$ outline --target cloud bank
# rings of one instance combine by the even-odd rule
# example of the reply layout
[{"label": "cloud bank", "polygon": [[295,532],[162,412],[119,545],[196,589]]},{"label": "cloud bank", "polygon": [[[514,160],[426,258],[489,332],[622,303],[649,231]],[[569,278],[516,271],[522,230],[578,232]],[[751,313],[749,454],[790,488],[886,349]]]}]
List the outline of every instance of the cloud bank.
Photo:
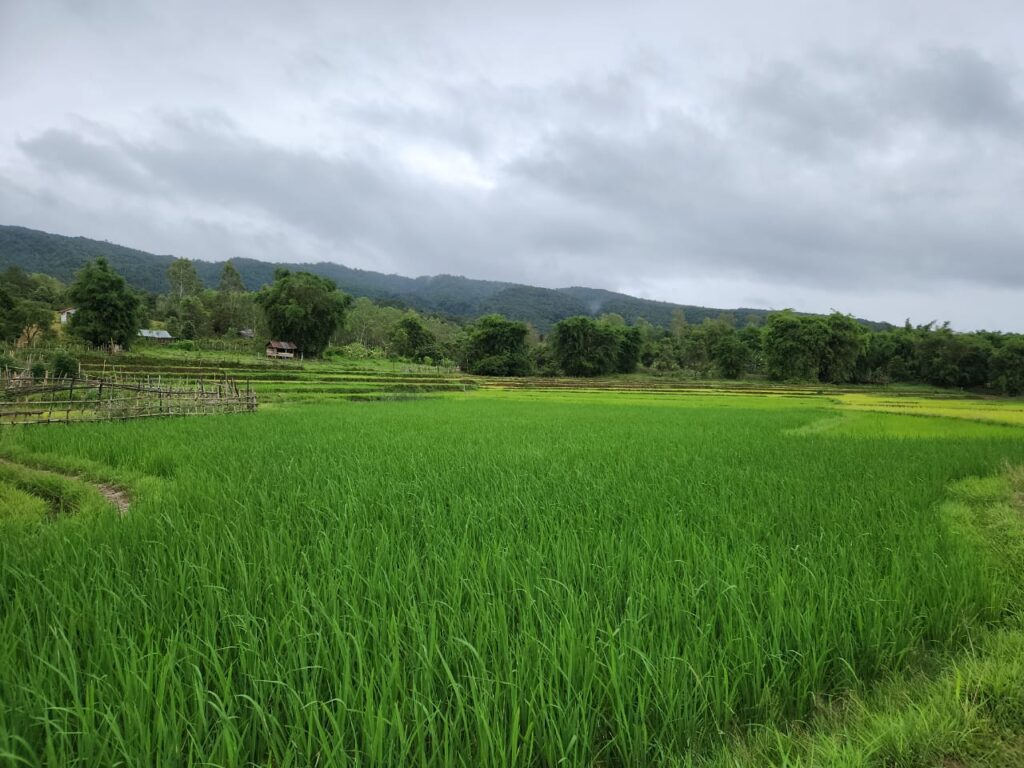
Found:
[{"label": "cloud bank", "polygon": [[[762,4],[729,2],[716,14],[690,15],[653,2],[629,17],[570,3],[553,13],[543,5],[495,6],[488,14],[470,4],[298,6],[293,16],[260,4],[133,6],[97,2],[48,7],[17,2],[0,12],[0,103],[9,118],[0,129],[0,220],[197,258],[251,257],[289,261],[331,260],[357,267],[414,275],[446,272],[550,286],[587,285],[687,303],[835,309],[892,321],[950,319],[957,326],[1024,330],[1018,299],[1024,284],[1024,226],[1017,210],[1024,185],[1024,83],[1004,18],[985,25],[956,4],[927,3],[928,20],[912,35],[885,27],[894,12],[881,3],[835,4],[847,14],[808,16],[785,2],[768,15]],[[1024,13],[1000,2],[991,7],[1024,22]]]}]

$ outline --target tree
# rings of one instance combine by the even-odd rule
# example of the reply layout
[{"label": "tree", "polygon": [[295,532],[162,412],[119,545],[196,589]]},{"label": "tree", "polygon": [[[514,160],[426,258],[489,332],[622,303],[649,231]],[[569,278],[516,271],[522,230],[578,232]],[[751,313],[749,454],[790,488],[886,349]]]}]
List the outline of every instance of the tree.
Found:
[{"label": "tree", "polygon": [[177,313],[177,324],[178,331],[177,335],[184,339],[195,339],[207,336],[210,316],[200,297],[192,295],[187,295],[181,299]]},{"label": "tree", "polygon": [[405,314],[400,308],[379,305],[365,297],[356,298],[347,312],[345,326],[338,333],[338,342],[342,344],[357,342],[367,347],[384,347],[388,342],[391,329]]},{"label": "tree", "polygon": [[611,328],[617,337],[618,347],[615,371],[619,373],[631,373],[635,371],[639,362],[643,344],[643,337],[640,329],[633,327],[627,327],[605,323]]},{"label": "tree", "polygon": [[677,338],[682,338],[686,333],[688,327],[688,323],[685,312],[682,308],[677,308],[672,311],[671,327],[670,328],[671,334]]},{"label": "tree", "polygon": [[218,290],[224,293],[244,293],[246,289],[241,276],[230,260],[225,263],[222,270]]},{"label": "tree", "polygon": [[825,319],[828,333],[819,367],[819,377],[822,382],[841,383],[853,381],[856,374],[857,364],[865,345],[864,336],[864,328],[851,316],[834,312]]},{"label": "tree", "polygon": [[7,342],[15,342],[21,334],[22,326],[19,304],[7,289],[7,284],[0,284],[0,341]]},{"label": "tree", "polygon": [[328,279],[305,272],[292,273],[282,269],[275,271],[275,281],[261,290],[257,299],[265,314],[269,330],[276,339],[294,342],[305,355],[316,356],[322,355],[336,329],[343,323],[346,311],[351,303],[351,298],[337,290],[335,283]]},{"label": "tree", "polygon": [[21,329],[19,336],[26,344],[31,345],[41,340],[52,338],[55,334],[53,328],[55,312],[43,303],[36,301],[27,300],[19,303],[15,310]]},{"label": "tree", "polygon": [[917,373],[922,380],[933,385],[948,387],[964,387],[981,386],[989,381],[988,363],[992,351],[990,342],[980,336],[955,333],[946,323],[933,331],[930,325],[918,329],[920,340],[917,346]]},{"label": "tree", "polygon": [[127,349],[138,334],[140,299],[131,291],[123,278],[111,268],[105,258],[99,257],[81,270],[69,290],[69,298],[78,309],[68,322],[69,331],[95,346],[104,346],[116,344]]},{"label": "tree", "polygon": [[555,325],[550,336],[550,341],[553,355],[559,366],[569,376],[596,376],[608,374],[616,370],[619,352],[619,339],[614,329],[585,316],[577,316],[562,320]]},{"label": "tree", "polygon": [[770,314],[764,330],[763,340],[766,372],[770,378],[780,380],[791,379],[816,380],[829,335],[828,327],[822,318],[798,316],[790,310]]},{"label": "tree", "polygon": [[1012,395],[1024,394],[1024,336],[1015,336],[1006,340],[995,350],[990,360],[990,372],[992,379],[992,385],[1005,394]]},{"label": "tree", "polygon": [[736,332],[731,329],[729,333],[722,335],[714,344],[711,351],[711,357],[720,375],[728,379],[739,379],[748,367],[750,359],[750,351]]},{"label": "tree", "polygon": [[522,322],[509,320],[497,314],[481,317],[468,329],[463,346],[462,363],[467,371],[480,375],[503,376],[524,376],[532,372],[533,365],[526,342],[529,331],[528,326]]},{"label": "tree", "polygon": [[389,340],[392,352],[396,355],[414,360],[419,360],[436,355],[437,337],[424,325],[419,316],[414,313],[399,320],[392,328],[389,334]]},{"label": "tree", "polygon": [[206,291],[203,296],[203,301],[207,311],[210,331],[216,335],[224,335],[245,328],[254,329],[256,325],[256,316],[260,313],[255,303],[254,294],[217,291]]},{"label": "tree", "polygon": [[195,269],[194,263],[187,259],[176,259],[169,267],[167,271],[167,278],[170,285],[169,296],[177,302],[187,296],[195,296],[201,293],[204,287]]}]

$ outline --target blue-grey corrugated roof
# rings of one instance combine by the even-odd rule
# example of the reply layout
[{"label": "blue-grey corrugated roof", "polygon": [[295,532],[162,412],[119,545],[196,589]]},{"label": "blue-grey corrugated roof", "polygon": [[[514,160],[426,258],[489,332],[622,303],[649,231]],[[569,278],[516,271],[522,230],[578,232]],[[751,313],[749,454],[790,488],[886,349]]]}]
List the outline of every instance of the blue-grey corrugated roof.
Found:
[{"label": "blue-grey corrugated roof", "polygon": [[139,331],[139,335],[145,338],[160,339],[174,339],[167,330],[157,330],[143,329]]}]

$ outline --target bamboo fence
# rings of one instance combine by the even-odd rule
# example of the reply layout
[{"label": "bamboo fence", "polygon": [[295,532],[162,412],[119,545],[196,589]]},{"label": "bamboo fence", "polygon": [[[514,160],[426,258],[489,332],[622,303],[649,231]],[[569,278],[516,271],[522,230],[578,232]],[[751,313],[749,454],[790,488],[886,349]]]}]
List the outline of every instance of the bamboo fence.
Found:
[{"label": "bamboo fence", "polygon": [[76,377],[37,380],[25,371],[6,369],[0,372],[0,425],[61,423],[127,420],[146,418],[252,412],[257,409],[257,400],[249,381],[241,388],[234,379],[226,378],[210,381],[184,382],[177,380],[168,385],[151,378],[137,379]]}]

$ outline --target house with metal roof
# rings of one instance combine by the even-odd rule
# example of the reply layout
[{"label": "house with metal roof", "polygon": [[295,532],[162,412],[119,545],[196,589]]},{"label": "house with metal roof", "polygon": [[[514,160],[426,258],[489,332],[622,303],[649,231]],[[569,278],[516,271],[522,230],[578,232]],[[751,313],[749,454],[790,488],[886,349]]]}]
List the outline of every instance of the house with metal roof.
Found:
[{"label": "house with metal roof", "polygon": [[138,333],[139,336],[145,339],[156,341],[158,343],[165,344],[174,340],[174,338],[167,330],[141,329]]}]

